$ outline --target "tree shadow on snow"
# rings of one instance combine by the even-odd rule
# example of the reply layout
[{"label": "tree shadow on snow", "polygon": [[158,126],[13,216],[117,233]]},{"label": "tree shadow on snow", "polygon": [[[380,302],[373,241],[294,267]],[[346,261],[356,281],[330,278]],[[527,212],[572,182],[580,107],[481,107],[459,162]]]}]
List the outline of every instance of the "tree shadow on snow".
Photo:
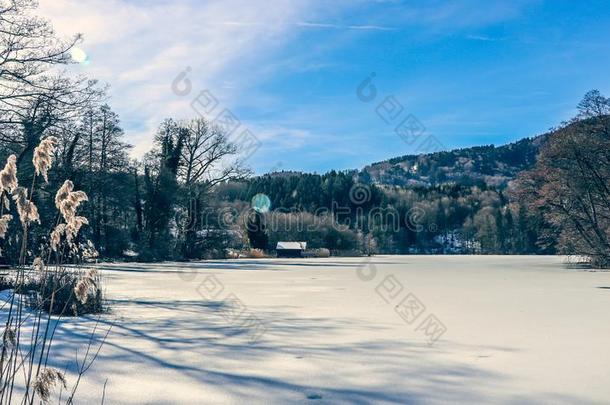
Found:
[{"label": "tree shadow on snow", "polygon": [[[227,322],[226,313],[236,310],[224,302],[189,300],[138,300],[114,300],[115,314],[102,316],[100,323],[106,327],[112,325],[112,331],[97,361],[101,363],[100,369],[104,371],[104,364],[137,364],[146,369],[170,370],[195,383],[219,387],[231,397],[260,402],[273,397],[277,402],[314,401],[360,404],[383,403],[490,402],[584,403],[583,399],[562,397],[551,393],[532,393],[530,397],[514,393],[499,395],[509,377],[466,361],[449,360],[457,356],[488,357],[494,353],[515,351],[508,347],[468,346],[445,340],[432,347],[405,336],[395,336],[385,333],[383,338],[371,339],[372,333],[391,326],[358,322],[350,318],[295,317],[288,312],[256,307],[255,314],[266,326],[266,331],[256,343],[248,341],[251,331],[249,325]],[[58,329],[54,349],[65,356],[54,359],[62,367],[74,359],[68,348],[88,340],[93,320],[86,322],[81,321]],[[326,381],[322,384],[309,384],[307,371],[295,375],[294,367],[305,362],[304,370],[317,370],[316,381]],[[222,365],[238,361],[250,368],[228,369]],[[101,384],[109,376],[100,371],[91,377]],[[105,368],[112,373],[111,379],[120,378],[122,370]],[[277,368],[278,361],[291,370],[288,374]]]}]

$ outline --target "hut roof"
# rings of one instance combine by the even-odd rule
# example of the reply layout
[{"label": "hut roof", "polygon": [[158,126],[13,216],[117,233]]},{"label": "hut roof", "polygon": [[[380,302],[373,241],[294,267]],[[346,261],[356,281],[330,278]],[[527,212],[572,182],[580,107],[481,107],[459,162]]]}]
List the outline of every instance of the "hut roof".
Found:
[{"label": "hut roof", "polygon": [[305,250],[306,248],[307,242],[287,242],[283,241],[285,242],[278,242],[276,248],[276,250],[287,249],[294,250],[292,249],[299,250]]}]

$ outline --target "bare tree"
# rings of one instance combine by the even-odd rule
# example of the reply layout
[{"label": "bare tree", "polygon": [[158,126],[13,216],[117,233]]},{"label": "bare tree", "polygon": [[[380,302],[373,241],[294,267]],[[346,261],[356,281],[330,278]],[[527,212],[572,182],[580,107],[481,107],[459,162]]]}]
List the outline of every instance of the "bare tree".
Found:
[{"label": "bare tree", "polygon": [[195,119],[181,124],[185,131],[184,146],[181,155],[181,165],[179,173],[182,180],[187,187],[195,185],[209,188],[226,181],[242,178],[250,173],[238,159],[239,151],[236,145],[230,142],[228,138],[221,129],[208,123],[205,119]]},{"label": "bare tree", "polygon": [[32,99],[43,97],[50,92],[55,92],[58,84],[56,80],[40,79],[54,66],[70,63],[69,50],[82,39],[79,34],[68,40],[62,40],[57,37],[48,21],[32,15],[31,11],[37,6],[37,2],[33,0],[0,0],[0,124],[20,124],[21,118],[15,115],[15,111],[24,110],[32,106]]},{"label": "bare tree", "polygon": [[183,252],[187,257],[192,257],[197,254],[194,250],[197,237],[197,232],[201,227],[201,214],[203,210],[204,200],[210,190],[216,185],[224,182],[242,179],[248,176],[250,172],[239,159],[239,151],[237,146],[231,142],[222,130],[203,119],[195,119],[180,124],[184,132],[184,145],[182,149],[179,175],[186,191],[184,203],[185,217],[182,222]]},{"label": "bare tree", "polygon": [[31,153],[42,137],[51,131],[61,135],[69,125],[89,104],[103,95],[104,90],[98,87],[96,82],[82,77],[73,79],[57,69],[59,66],[71,63],[70,51],[82,38],[78,34],[66,40],[57,37],[48,21],[32,14],[37,5],[35,0],[0,0],[0,140],[5,150],[17,154],[20,163],[31,158]]},{"label": "bare tree", "polygon": [[563,253],[586,255],[591,257],[595,265],[606,267],[610,265],[610,118],[610,99],[605,98],[597,91],[588,92],[579,105],[579,113],[578,118],[568,123],[553,133],[542,150],[534,169],[522,175],[519,179],[518,195],[528,202],[530,209],[542,212],[545,218],[559,232],[559,248]]},{"label": "bare tree", "polygon": [[14,137],[0,139],[18,153],[18,162],[30,159],[33,149],[44,135],[51,134],[62,137],[71,133],[70,127],[89,109],[103,97],[104,90],[98,87],[96,82],[83,79],[74,80],[63,77],[46,77],[40,80],[47,83],[44,91],[30,98],[22,105],[13,106],[13,118],[16,124],[16,131],[8,132]]},{"label": "bare tree", "polygon": [[123,133],[117,114],[106,104],[101,105],[97,104],[87,108],[82,114],[79,124],[70,136],[64,161],[68,164],[75,164],[84,172],[83,185],[89,196],[89,211],[90,225],[93,231],[94,241],[103,251],[108,241],[108,227],[111,222],[110,215],[111,206],[116,205],[110,201],[116,197],[116,183],[114,179],[117,173],[127,172],[129,165],[128,151],[131,146],[122,141]]}]

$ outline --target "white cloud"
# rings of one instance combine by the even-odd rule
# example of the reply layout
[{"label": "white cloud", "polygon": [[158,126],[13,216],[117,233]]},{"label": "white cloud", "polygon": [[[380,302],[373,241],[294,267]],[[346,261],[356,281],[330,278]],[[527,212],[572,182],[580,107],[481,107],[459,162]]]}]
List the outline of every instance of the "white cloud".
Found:
[{"label": "white cloud", "polygon": [[[516,13],[511,5],[481,7],[468,1],[440,3],[433,6],[407,7],[396,1],[380,2],[384,5],[397,8],[391,12],[385,9],[348,21],[344,12],[370,5],[368,1],[343,0],[334,2],[299,0],[211,0],[207,1],[191,0],[176,1],[170,0],[40,0],[39,14],[50,19],[59,35],[70,36],[80,31],[86,40],[80,46],[91,59],[87,66],[78,65],[74,68],[111,85],[111,104],[123,120],[128,138],[134,145],[134,154],[141,155],[151,146],[152,137],[159,122],[166,117],[185,118],[195,116],[189,104],[198,91],[210,88],[224,105],[230,108],[234,100],[248,94],[248,99],[239,101],[241,105],[273,105],[275,94],[257,94],[249,91],[256,88],[257,82],[270,79],[278,69],[305,71],[326,68],[330,61],[319,61],[307,54],[299,55],[299,61],[273,59],[275,52],[287,46],[304,31],[342,31],[363,35],[368,31],[383,31],[400,29],[404,26],[473,26],[496,21]],[[284,122],[283,128],[256,126],[262,138],[285,137],[277,143],[293,149],[314,135],[298,126]],[[190,77],[194,93],[183,98],[172,93],[171,82],[187,66],[191,68]],[[335,46],[323,43],[319,46]]]},{"label": "white cloud", "polygon": [[[192,97],[179,97],[171,92],[171,83],[176,76],[189,65],[194,90],[208,88],[222,90],[227,82],[234,84],[233,76],[243,77],[248,71],[248,65],[263,60],[270,52],[286,44],[301,17],[310,15],[314,12],[306,1],[269,1],[261,11],[261,5],[247,0],[221,1],[187,1],[127,2],[115,0],[41,0],[38,13],[50,19],[56,31],[63,36],[69,36],[79,32],[84,34],[85,41],[81,46],[92,60],[88,66],[78,66],[74,68],[111,85],[111,104],[123,118],[128,118],[126,127],[129,140],[135,144],[134,153],[141,154],[148,148],[156,126],[165,117],[185,118],[194,115],[189,106]],[[135,121],[141,123],[131,130],[128,124]]]}]

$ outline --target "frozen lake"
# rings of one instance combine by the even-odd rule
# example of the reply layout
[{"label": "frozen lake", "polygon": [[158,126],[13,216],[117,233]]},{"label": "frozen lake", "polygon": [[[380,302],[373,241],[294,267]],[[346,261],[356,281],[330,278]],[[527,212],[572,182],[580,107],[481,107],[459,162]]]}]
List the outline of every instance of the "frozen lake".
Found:
[{"label": "frozen lake", "polygon": [[[610,403],[610,273],[565,268],[558,257],[456,256],[377,256],[370,259],[356,258],[235,260],[194,263],[124,264],[102,266],[112,313],[103,317],[104,326],[116,322],[98,359],[79,390],[76,403],[98,403],[105,379],[107,404],[280,403],[556,403]],[[56,349],[62,350],[67,340],[84,340],[93,322],[82,322],[59,329]],[[66,352],[58,364],[72,360],[75,354]]]}]

